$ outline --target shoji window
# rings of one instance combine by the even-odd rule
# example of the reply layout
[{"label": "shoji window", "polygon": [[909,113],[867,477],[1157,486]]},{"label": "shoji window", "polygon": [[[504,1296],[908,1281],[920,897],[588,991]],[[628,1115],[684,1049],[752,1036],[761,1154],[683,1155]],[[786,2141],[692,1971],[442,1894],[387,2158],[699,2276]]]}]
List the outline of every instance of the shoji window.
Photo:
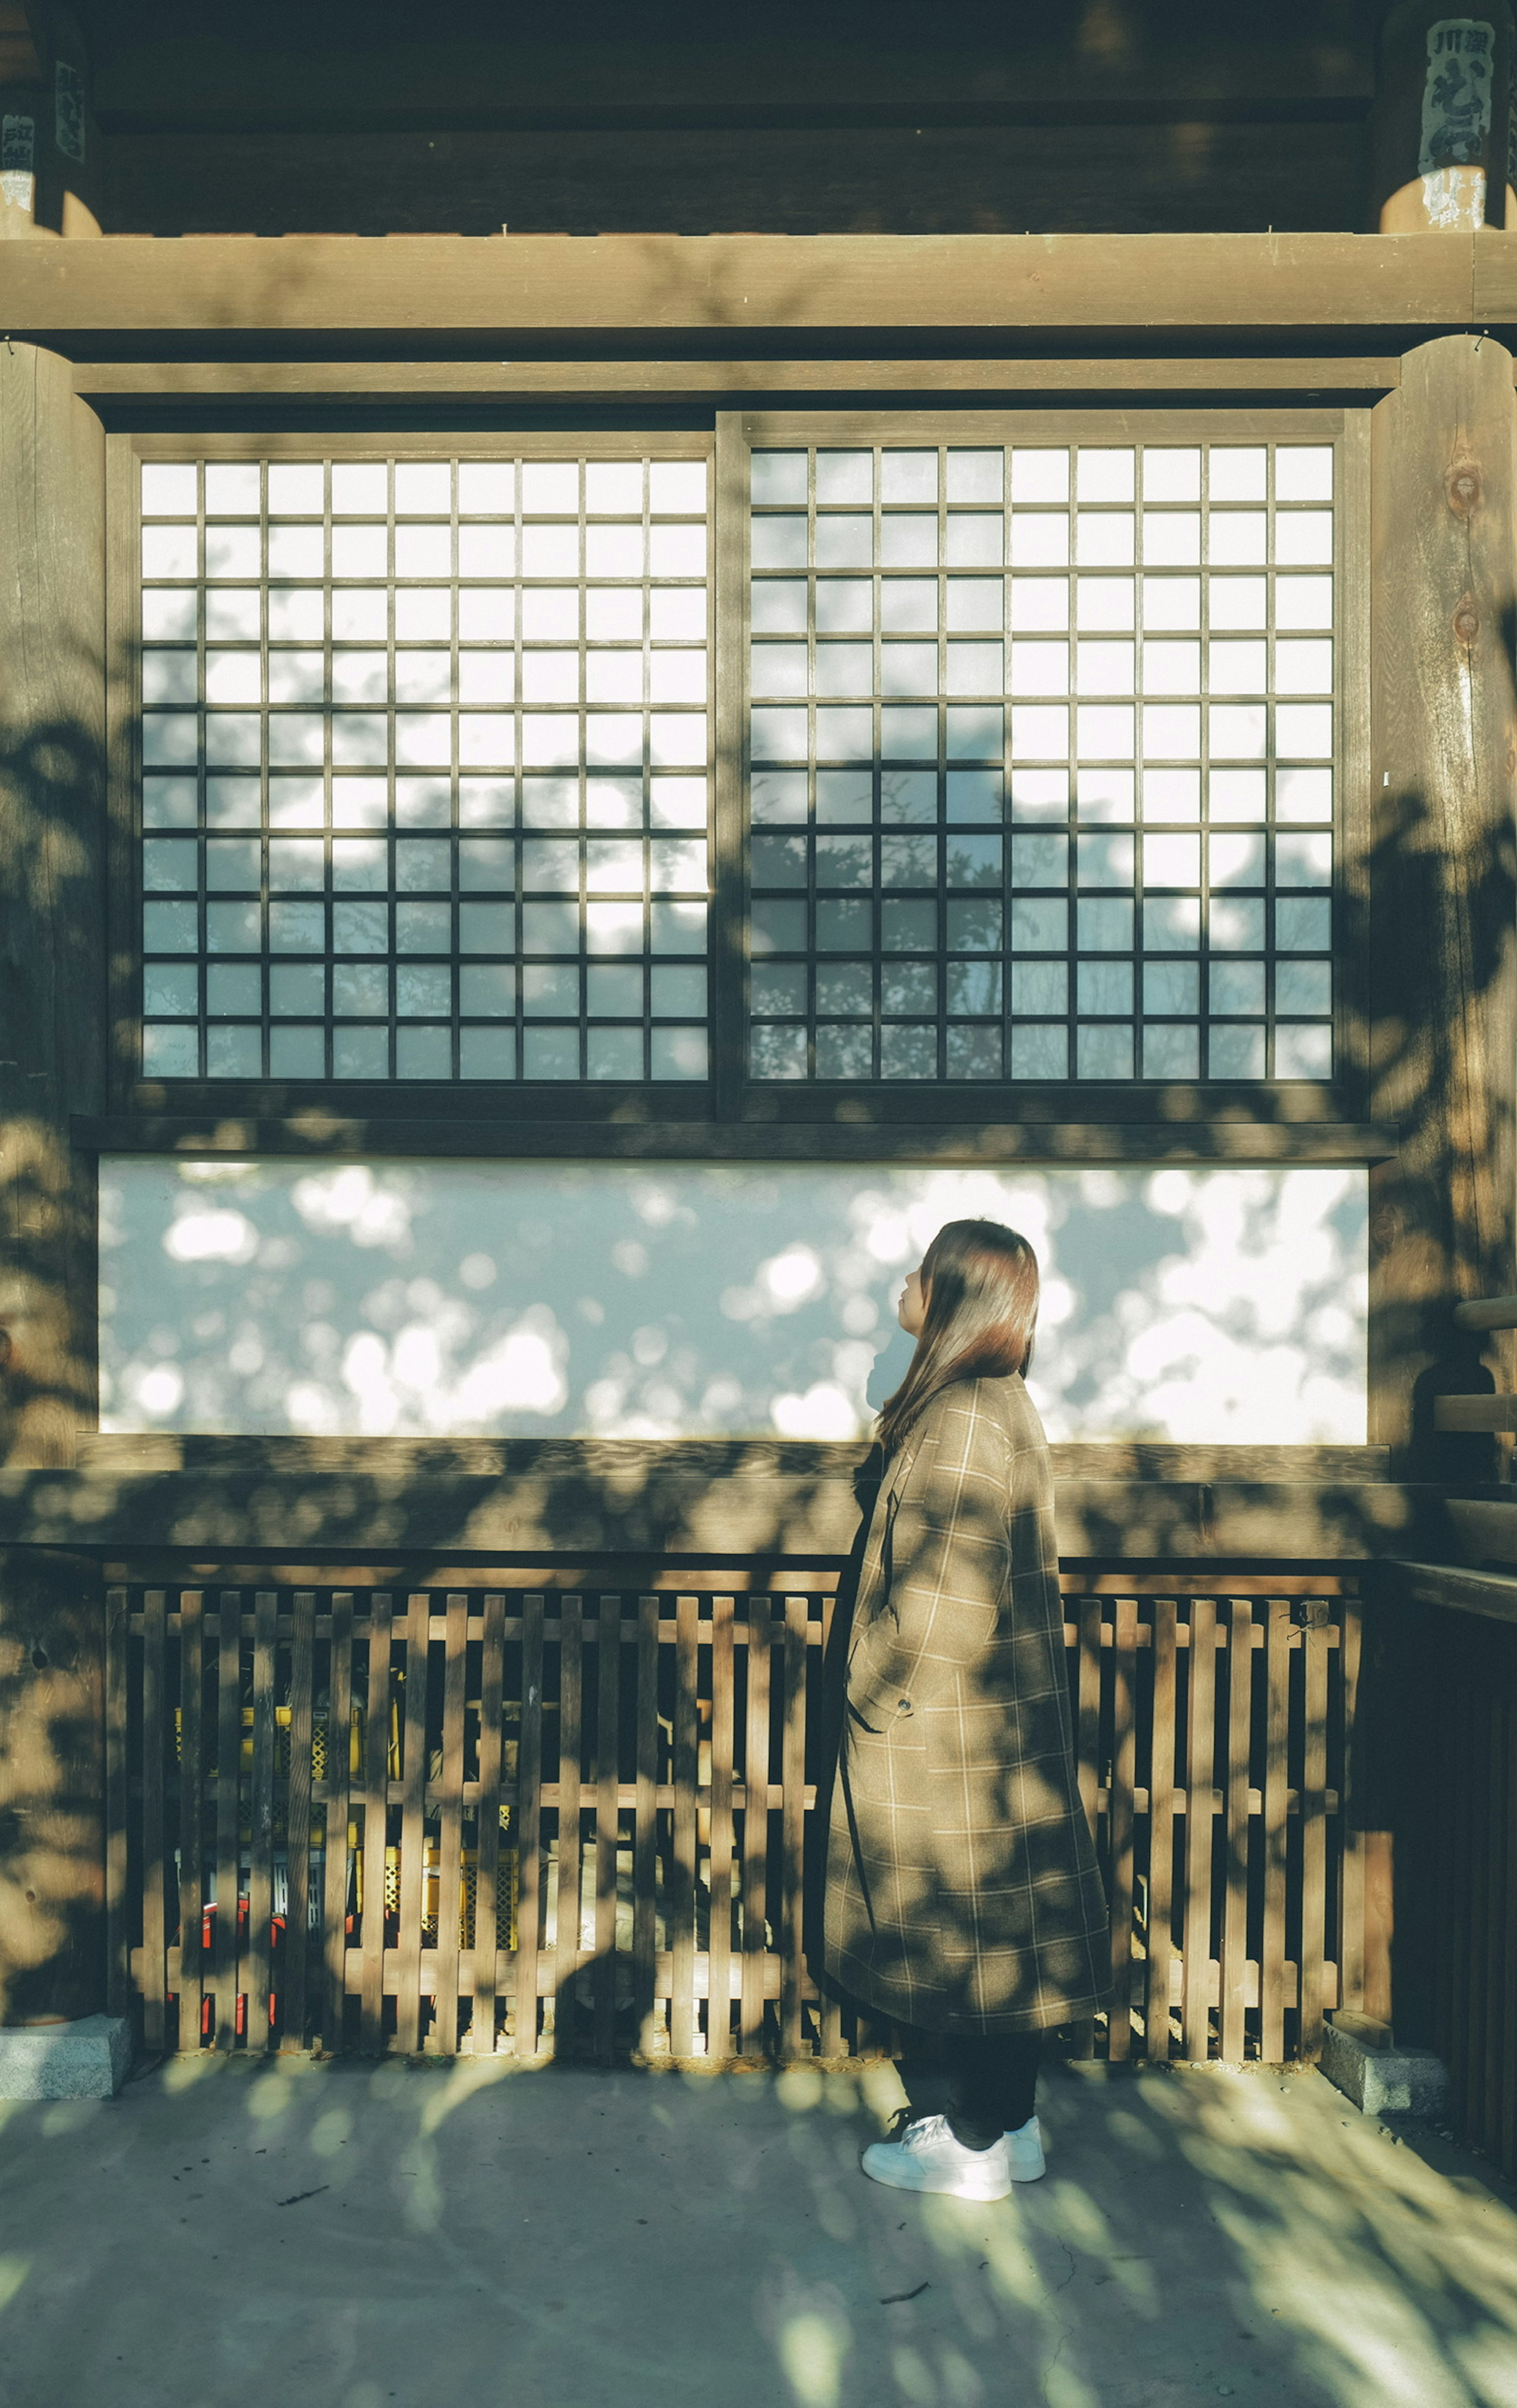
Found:
[{"label": "shoji window", "polygon": [[751,1074],[757,1080],[1058,1082],[1324,1080],[1333,1072],[1333,860],[1338,724],[1335,450],[1326,440],[1167,439],[1159,424],[1148,440],[758,442],[751,459]]},{"label": "shoji window", "polygon": [[1069,1090],[1063,1117],[1133,1116],[1136,1090],[1338,1084],[1348,1107],[1342,894],[1356,876],[1364,664],[1362,426],[1342,412],[722,418],[709,435],[425,442],[112,438],[132,593],[130,840],[141,1077],[150,1082],[494,1090],[493,1111],[606,1116],[621,1089],[663,1085],[675,1116],[837,1111],[840,1090],[872,1089],[880,1119],[1018,1109],[1019,1094]]},{"label": "shoji window", "polygon": [[150,460],[140,464],[143,1070],[150,1078],[305,1081],[687,1081],[706,1078],[709,663],[707,462],[699,458],[576,456],[523,458]]}]

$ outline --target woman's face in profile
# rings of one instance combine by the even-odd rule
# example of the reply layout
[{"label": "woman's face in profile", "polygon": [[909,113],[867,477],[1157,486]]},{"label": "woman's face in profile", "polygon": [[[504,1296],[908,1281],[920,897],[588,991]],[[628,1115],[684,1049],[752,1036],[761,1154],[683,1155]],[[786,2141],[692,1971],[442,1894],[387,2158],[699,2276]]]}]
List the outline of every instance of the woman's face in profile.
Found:
[{"label": "woman's face in profile", "polygon": [[925,1315],[925,1298],[920,1265],[908,1275],[897,1306],[897,1318],[904,1330],[913,1337],[919,1336],[923,1328]]}]

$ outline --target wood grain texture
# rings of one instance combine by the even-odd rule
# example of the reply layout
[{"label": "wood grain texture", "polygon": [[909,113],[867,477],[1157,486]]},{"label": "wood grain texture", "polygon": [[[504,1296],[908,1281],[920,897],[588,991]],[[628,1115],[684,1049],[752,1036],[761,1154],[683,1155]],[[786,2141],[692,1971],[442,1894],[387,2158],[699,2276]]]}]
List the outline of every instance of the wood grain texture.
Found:
[{"label": "wood grain texture", "polygon": [[542,1706],[544,1691],[543,1598],[530,1593],[522,1601],[522,1719],[514,1822],[520,1872],[516,1977],[513,2023],[514,2050],[517,2057],[535,2057],[538,2050],[538,1962],[544,1941],[545,1891],[543,1878],[540,1791],[542,1773]]},{"label": "wood grain texture", "polygon": [[336,2057],[346,2051],[345,1975],[349,1878],[351,1771],[353,1598],[350,1592],[338,1588],[331,1599],[328,1670],[328,1703],[324,1750],[326,1799],[323,1808],[322,1992],[321,2023],[322,2054]]},{"label": "wood grain texture", "polygon": [[556,1859],[553,2056],[572,2057],[579,2040],[578,1971],[580,1939],[581,1894],[581,1772],[583,1675],[582,1599],[569,1595],[560,1605],[558,1795]]},{"label": "wood grain texture", "polygon": [[1145,2057],[1152,2062],[1167,2062],[1172,2055],[1171,1973],[1174,1959],[1173,1938],[1175,1845],[1174,1799],[1177,1749],[1178,1617],[1175,1598],[1161,1596],[1154,1600],[1152,1611],[1152,1690],[1149,1796],[1150,1844],[1146,1918]]},{"label": "wood grain texture", "polygon": [[295,1594],[290,1658],[289,1751],[285,1808],[287,1902],[279,2009],[281,2051],[300,2051],[306,2047],[309,2019],[308,1973],[310,1948],[310,1865],[315,1598],[309,1589]]},{"label": "wood grain texture", "polygon": [[275,1651],[277,1595],[264,1587],[254,1597],[251,1698],[251,1756],[249,1818],[250,1844],[246,2040],[250,2050],[264,2051],[269,2043],[272,1956],[276,1665]]},{"label": "wood grain texture", "polygon": [[[74,396],[68,365],[55,353],[9,341],[0,344],[0,1324],[11,1341],[0,1380],[0,1463],[68,1464],[78,1428],[95,1423],[95,1180],[92,1165],[70,1147],[69,1114],[103,1101],[105,624],[104,438],[98,419]],[[0,260],[65,245],[12,241],[0,247]]]},{"label": "wood grain texture", "polygon": [[370,1094],[359,1110],[344,1096],[348,1110],[281,1113],[266,1094],[223,1087],[198,1111],[160,1085],[139,1090],[132,1112],[75,1114],[72,1140],[81,1150],[109,1153],[324,1156],[439,1154],[474,1158],[661,1160],[1000,1163],[1164,1161],[1378,1162],[1395,1156],[1395,1127],[1343,1119],[1326,1091],[1306,1085],[1276,1088],[1253,1115],[1166,1122],[1147,1120],[1152,1104],[1138,1088],[1112,1104],[1106,1119],[1077,1122],[1039,1111],[1032,1090],[1022,1092],[1022,1119],[990,1118],[972,1124],[929,1117],[932,1090],[914,1093],[909,1111],[883,1099],[858,1098],[856,1121],[838,1122],[832,1102],[794,1090],[780,1119],[771,1094],[744,1121],[587,1119],[578,1095],[576,1116],[545,1122],[530,1096],[515,1111],[496,1099],[473,1118],[459,1118],[451,1096],[436,1114],[395,1114],[393,1095]]},{"label": "wood grain texture", "polygon": [[1371,1173],[1371,1437],[1394,1446],[1397,1469],[1415,1464],[1459,1478],[1488,1476],[1491,1451],[1477,1439],[1435,1434],[1432,1403],[1438,1394],[1517,1385],[1511,1340],[1454,1329],[1453,1306],[1510,1286],[1517,1181],[1517,888],[1511,838],[1517,726],[1510,645],[1517,597],[1517,491],[1513,471],[1512,355],[1486,337],[1456,336],[1424,345],[1405,356],[1401,387],[1372,412],[1372,841],[1369,920],[1348,933],[1370,970],[1365,991],[1372,1110],[1400,1122],[1401,1154]]},{"label": "wood grain texture", "polygon": [[403,2054],[414,2054],[420,2048],[422,1920],[425,1882],[423,1802],[427,1770],[428,1598],[414,1592],[407,1598],[400,1742],[401,1810],[397,1899],[400,1966],[400,1986],[397,2002],[396,2044]]},{"label": "wood grain texture", "polygon": [[204,1658],[201,1590],[190,1587],[179,1591],[179,1703],[180,1727],[178,1837],[179,1858],[179,2047],[199,2042],[203,2007],[204,1814]]},{"label": "wood grain texture", "polygon": [[[509,1818],[511,1840],[520,1872],[522,1819],[520,1799],[511,1799],[503,1778],[504,1655],[505,1598],[494,1590],[485,1595],[481,1640],[479,1731],[477,1768],[480,1797],[476,1824],[476,1888],[471,1985],[473,2000],[468,2035],[469,2054],[479,2057],[494,2056],[497,2043],[497,1950],[503,1939],[508,1942],[510,1931],[501,1934],[496,1905],[502,1813],[489,1811],[492,1796],[498,1796]],[[531,2045],[524,2053],[533,2054],[536,2046],[536,2010],[533,2006]],[[525,1736],[519,1736],[519,1761]]]},{"label": "wood grain texture", "polygon": [[1096,399],[1130,394],[1188,400],[1214,396],[1267,395],[1276,399],[1373,396],[1395,389],[1399,380],[1399,357],[1344,351],[1307,356],[1125,357],[995,357],[519,360],[250,361],[247,359],[76,361],[73,367],[74,391],[93,403],[148,398],[232,397],[249,401],[319,396],[369,404],[405,401],[582,401],[597,395],[759,408],[766,398],[819,401],[823,397],[972,395],[984,404],[1055,395]]},{"label": "wood grain texture", "polygon": [[[3,266],[4,314],[19,337],[41,329],[64,342],[75,332],[380,332],[415,337],[428,331],[629,330],[651,340],[673,331],[731,341],[750,329],[931,327],[936,329],[1446,327],[1470,322],[1477,242],[1438,234],[1366,239],[1332,233],[1198,235],[629,236],[494,237],[210,236],[181,245],[120,235],[104,243],[7,245]],[[1503,279],[1481,261],[1482,287],[1505,299]]]},{"label": "wood grain texture", "polygon": [[1109,2017],[1108,2054],[1109,2062],[1123,2063],[1131,2057],[1133,2039],[1133,1927],[1137,1742],[1137,1601],[1129,1597],[1118,1597],[1112,1606],[1112,1743],[1107,1829],[1109,1858],[1108,1890],[1111,1922],[1113,2001]]},{"label": "wood grain texture", "polygon": [[362,1740],[361,1922],[362,1974],[359,2040],[363,2054],[378,2055],[383,2041],[383,1958],[385,1951],[387,1847],[391,1752],[391,1671],[394,1611],[391,1596],[377,1592],[370,1600]]},{"label": "wood grain texture", "polygon": [[212,1961],[214,1977],[214,2044],[219,2051],[229,2052],[236,2046],[239,1957],[239,1795],[241,1780],[241,1593],[227,1588],[220,1592],[217,1675],[216,1817],[215,1889]]},{"label": "wood grain texture", "polygon": [[596,1627],[596,1693],[594,1748],[595,1806],[594,1961],[592,1975],[594,2054],[605,2062],[615,2053],[618,1869],[620,1831],[620,1724],[622,1605],[620,1595],[601,1594]]},{"label": "wood grain texture", "polygon": [[144,1729],[153,1732],[158,1744],[143,1752],[140,1833],[142,1878],[142,1921],[145,1976],[142,1988],[143,2043],[152,2054],[162,2053],[165,2040],[165,1974],[166,1933],[165,1885],[165,1599],[164,1590],[154,1588],[145,1598],[142,1680]]},{"label": "wood grain texture", "polygon": [[463,1803],[468,1598],[455,1591],[448,1596],[440,1755],[431,1798],[438,1821],[436,1962],[434,2017],[428,2039],[429,2047],[449,2057],[458,2053],[463,1846]]}]

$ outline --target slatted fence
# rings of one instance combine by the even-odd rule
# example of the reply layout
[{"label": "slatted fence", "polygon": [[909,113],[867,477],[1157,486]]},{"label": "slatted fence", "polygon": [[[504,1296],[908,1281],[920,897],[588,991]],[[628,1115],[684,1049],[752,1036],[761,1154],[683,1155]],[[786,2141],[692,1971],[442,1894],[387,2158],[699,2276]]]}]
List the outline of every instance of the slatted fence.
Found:
[{"label": "slatted fence", "polygon": [[1449,2069],[1452,2117],[1462,2137],[1517,2177],[1517,1627],[1455,1611],[1428,1614],[1417,1733],[1418,1794],[1411,1803],[1425,1824],[1421,1848],[1425,1871],[1413,1928],[1425,1971],[1431,2017],[1430,2045]]},{"label": "slatted fence", "polygon": [[[780,2060],[866,2055],[891,2042],[819,1994],[808,1971],[809,1852],[824,1769],[819,1696],[832,1598],[824,1594],[246,1588],[200,1584],[109,1591],[110,1949],[119,1994],[136,2000],[148,2049],[263,2048]],[[1358,2003],[1363,1915],[1348,1782],[1360,1618],[1351,1583],[1254,1575],[1227,1581],[1066,1577],[1066,1630],[1083,1797],[1097,1834],[1111,1906],[1116,2006],[1070,2044],[1114,2059],[1312,2057],[1326,2007]]]}]

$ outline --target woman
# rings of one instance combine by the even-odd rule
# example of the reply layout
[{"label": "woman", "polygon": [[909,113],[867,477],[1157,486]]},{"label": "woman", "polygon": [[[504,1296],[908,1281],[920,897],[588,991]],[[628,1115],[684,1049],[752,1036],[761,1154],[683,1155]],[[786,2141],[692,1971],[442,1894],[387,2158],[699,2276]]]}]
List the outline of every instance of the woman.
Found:
[{"label": "woman", "polygon": [[[1107,1909],[1073,1759],[1048,1444],[1023,1380],[1030,1360],[1039,1286],[1035,1254],[1022,1236],[993,1221],[947,1224],[905,1284],[898,1318],[918,1343],[908,1373],[880,1416],[884,1472],[870,1519],[843,1679],[840,1753],[832,1803],[823,1922],[828,1984],[908,2032],[901,2071],[911,2104],[904,2131],[865,2152],[865,2173],[895,2187],[993,2200],[1045,2171],[1034,2098],[1042,2033],[1106,2003],[1110,1960]],[[947,2079],[947,2114],[927,2114],[933,2050]]]}]

